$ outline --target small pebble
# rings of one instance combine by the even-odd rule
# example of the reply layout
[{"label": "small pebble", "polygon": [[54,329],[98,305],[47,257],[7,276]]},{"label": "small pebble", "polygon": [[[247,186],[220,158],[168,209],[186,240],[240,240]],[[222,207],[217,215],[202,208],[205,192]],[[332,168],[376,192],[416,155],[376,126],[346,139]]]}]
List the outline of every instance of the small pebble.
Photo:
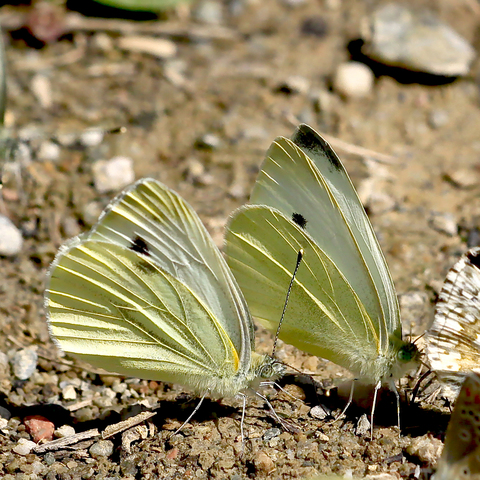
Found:
[{"label": "small pebble", "polygon": [[436,109],[429,113],[428,122],[430,126],[434,129],[438,129],[448,124],[449,120],[449,116],[447,112],[444,110],[440,109]]},{"label": "small pebble", "polygon": [[32,78],[31,85],[31,90],[34,95],[42,108],[46,109],[50,109],[53,104],[53,100],[52,89],[50,79],[46,76],[42,74],[37,74]]},{"label": "small pebble", "polygon": [[119,38],[118,42],[118,48],[132,52],[143,53],[151,55],[157,58],[164,59],[171,58],[175,56],[177,52],[176,44],[171,41],[166,39],[142,36],[127,36]]},{"label": "small pebble", "polygon": [[45,417],[38,415],[33,415],[31,416],[25,417],[24,422],[27,432],[31,435],[34,442],[37,443],[43,440],[52,441],[55,428],[53,423]]},{"label": "small pebble", "polygon": [[32,449],[36,447],[36,443],[32,441],[22,438],[18,441],[17,445],[14,446],[12,450],[16,453],[23,456],[28,455],[32,450]]},{"label": "small pebble", "polygon": [[11,412],[6,408],[2,406],[0,406],[0,418],[7,420],[9,420],[12,416]]},{"label": "small pebble", "polygon": [[8,257],[17,255],[21,251],[23,244],[23,240],[22,235],[20,231],[11,221],[7,216],[0,215],[0,256],[4,256]]},{"label": "small pebble", "polygon": [[351,62],[342,63],[338,66],[333,79],[333,87],[337,92],[346,98],[360,98],[368,96],[371,92],[373,88],[374,79],[374,75],[371,69],[363,63],[351,61]]},{"label": "small pebble", "polygon": [[0,431],[5,431],[4,433],[8,433],[5,430],[7,430],[8,424],[8,420],[5,418],[0,417]]},{"label": "small pebble", "polygon": [[433,229],[437,231],[445,234],[449,236],[453,236],[457,235],[458,231],[458,225],[454,215],[450,213],[445,213],[433,212],[429,222]]},{"label": "small pebble", "polygon": [[[6,376],[9,371],[10,367],[8,359],[8,356],[4,353],[0,351],[0,376]],[[1,415],[1,410],[0,412],[0,417]]]},{"label": "small pebble", "polygon": [[223,20],[223,10],[222,3],[218,1],[213,1],[207,0],[199,3],[196,7],[193,13],[195,19],[203,23],[213,25],[218,25],[222,24]]},{"label": "small pebble", "polygon": [[264,474],[271,474],[275,469],[275,465],[273,461],[266,453],[262,451],[258,451],[255,456],[254,460],[254,464],[257,471]]},{"label": "small pebble", "polygon": [[307,94],[310,88],[310,83],[308,79],[302,76],[298,75],[293,75],[288,77],[279,85],[278,90],[284,93],[293,94]]},{"label": "small pebble", "polygon": [[22,349],[16,352],[12,360],[13,370],[14,376],[20,380],[26,380],[32,375],[36,368],[38,359],[37,351],[35,347],[27,347],[29,348]]},{"label": "small pebble", "polygon": [[329,414],[322,405],[317,405],[311,408],[309,413],[312,417],[316,419],[323,420],[329,416]]},{"label": "small pebble", "polygon": [[361,23],[362,36],[365,42],[362,52],[374,59],[385,64],[402,67],[415,71],[437,75],[454,77],[468,74],[472,62],[476,56],[476,51],[469,43],[448,25],[442,22],[432,12],[410,10],[399,2],[383,4]]},{"label": "small pebble", "polygon": [[319,38],[325,37],[328,33],[328,25],[326,21],[323,17],[319,16],[311,16],[303,20],[300,30],[303,35],[308,36],[313,36]]},{"label": "small pebble", "polygon": [[80,142],[83,146],[88,147],[94,147],[99,145],[103,140],[105,136],[105,130],[98,128],[89,128],[82,132],[80,136]]},{"label": "small pebble", "polygon": [[71,436],[75,434],[75,428],[69,425],[62,425],[61,427],[57,428],[54,432],[55,437],[60,438],[68,437]]},{"label": "small pebble", "polygon": [[54,464],[56,460],[54,454],[51,452],[47,452],[43,457],[45,462],[47,466],[50,466]]},{"label": "small pebble", "polygon": [[263,440],[267,442],[276,437],[277,437],[281,434],[281,430],[278,428],[271,428],[267,430],[266,430],[263,436]]},{"label": "small pebble", "polygon": [[310,372],[316,372],[317,369],[319,364],[319,360],[318,357],[314,356],[309,356],[308,358],[304,360],[302,364],[302,368]]},{"label": "small pebble", "polygon": [[443,448],[443,444],[440,440],[429,435],[424,435],[422,436],[411,439],[411,443],[405,447],[406,452],[410,455],[417,458],[422,463],[431,465],[436,463],[440,456]]},{"label": "small pebble", "polygon": [[480,182],[480,176],[478,171],[476,170],[462,168],[458,168],[446,174],[446,178],[452,182],[456,187],[467,189],[473,188],[477,186]]},{"label": "small pebble", "polygon": [[219,148],[221,144],[221,141],[219,137],[214,134],[207,133],[197,140],[196,145],[199,148],[205,149],[214,150]]},{"label": "small pebble", "polygon": [[47,162],[57,162],[60,157],[61,150],[59,145],[50,141],[46,141],[41,143],[39,150],[37,152],[37,157],[40,161]]},{"label": "small pebble", "polygon": [[301,6],[305,4],[307,0],[282,0],[282,3],[287,7],[291,8],[295,8]]},{"label": "small pebble", "polygon": [[109,440],[100,440],[95,443],[90,447],[89,452],[92,457],[98,459],[102,457],[108,457],[112,455],[114,446],[113,442]]},{"label": "small pebble", "polygon": [[132,183],[134,181],[135,177],[133,169],[133,160],[127,157],[118,156],[108,160],[100,160],[95,163],[92,168],[94,180],[94,186],[99,193],[105,193],[121,189]]},{"label": "small pebble", "polygon": [[356,435],[362,437],[368,434],[370,430],[371,426],[371,424],[369,420],[368,419],[366,414],[362,414],[358,420],[355,431]]},{"label": "small pebble", "polygon": [[75,400],[77,397],[76,390],[75,392],[75,387],[72,385],[67,385],[62,391],[62,395],[64,400]]}]

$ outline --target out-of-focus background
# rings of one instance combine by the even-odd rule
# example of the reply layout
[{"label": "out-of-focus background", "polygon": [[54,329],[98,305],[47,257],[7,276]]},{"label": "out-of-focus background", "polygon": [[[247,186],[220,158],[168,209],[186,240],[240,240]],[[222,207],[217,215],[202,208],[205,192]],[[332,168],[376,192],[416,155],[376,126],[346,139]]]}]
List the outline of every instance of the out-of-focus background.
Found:
[{"label": "out-of-focus background", "polygon": [[[191,2],[151,0],[60,1],[4,4],[0,9],[5,55],[7,93],[1,138],[3,190],[0,215],[0,477],[9,479],[172,478],[297,478],[326,472],[383,479],[429,478],[439,454],[448,417],[441,401],[402,406],[402,435],[397,437],[395,401],[386,393],[379,409],[373,441],[358,405],[349,410],[345,420],[328,425],[317,408],[320,399],[338,414],[345,403],[334,387],[349,374],[329,363],[282,344],[280,358],[302,371],[315,373],[316,390],[305,377],[287,378],[283,388],[300,399],[296,401],[282,392],[268,392],[273,405],[297,430],[286,433],[254,399],[247,408],[245,452],[241,453],[238,401],[206,401],[188,427],[168,441],[169,437],[197,403],[177,386],[97,374],[60,355],[47,332],[42,303],[46,271],[62,241],[90,228],[112,196],[135,179],[152,175],[180,193],[198,212],[218,245],[222,246],[224,225],[231,211],[246,202],[265,151],[276,135],[290,136],[297,124],[304,121],[326,136],[346,165],[376,230],[397,287],[406,333],[422,334],[433,315],[435,298],[448,269],[468,247],[480,244],[480,117],[478,43],[480,4],[475,0],[360,1],[356,0],[201,0]],[[43,452],[27,442],[78,433],[112,424],[141,407],[158,412],[150,422],[104,440],[94,435],[71,445]],[[260,352],[271,352],[271,336],[259,328],[257,343]],[[125,134],[101,134],[101,129],[127,128]]]}]

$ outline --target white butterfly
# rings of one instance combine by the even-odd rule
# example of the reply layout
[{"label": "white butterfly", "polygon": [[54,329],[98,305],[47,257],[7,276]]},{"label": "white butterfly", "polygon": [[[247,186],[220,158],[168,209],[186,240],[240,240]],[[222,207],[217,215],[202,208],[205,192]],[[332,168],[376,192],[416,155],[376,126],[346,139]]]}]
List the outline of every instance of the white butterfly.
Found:
[{"label": "white butterfly", "polygon": [[227,227],[226,250],[227,260],[246,298],[252,314],[268,329],[274,330],[281,315],[287,289],[293,273],[298,252],[303,249],[304,255],[293,284],[285,317],[279,333],[280,338],[311,354],[328,359],[348,369],[361,381],[375,385],[377,390],[384,381],[394,387],[394,381],[416,365],[419,357],[417,347],[403,339],[397,299],[392,279],[372,227],[352,184],[340,160],[325,140],[307,125],[301,125],[290,140],[282,137],[276,139],[267,153],[248,205],[235,211]]},{"label": "white butterfly", "polygon": [[270,357],[254,353],[254,328],[246,302],[228,266],[195,212],[179,195],[153,179],[143,179],[126,189],[110,203],[90,232],[72,239],[61,247],[50,269],[45,300],[50,333],[63,350],[97,367],[124,375],[180,384],[204,396],[207,392],[213,397],[231,396],[256,387],[261,380],[282,375],[284,367]]},{"label": "white butterfly", "polygon": [[438,299],[434,320],[425,336],[427,361],[430,367],[445,384],[443,393],[448,397],[456,397],[466,374],[472,371],[480,371],[480,247],[469,249],[450,270],[447,275]]},{"label": "white butterfly", "polygon": [[474,372],[466,377],[460,392],[447,429],[443,453],[438,463],[434,480],[480,480],[480,375]]}]

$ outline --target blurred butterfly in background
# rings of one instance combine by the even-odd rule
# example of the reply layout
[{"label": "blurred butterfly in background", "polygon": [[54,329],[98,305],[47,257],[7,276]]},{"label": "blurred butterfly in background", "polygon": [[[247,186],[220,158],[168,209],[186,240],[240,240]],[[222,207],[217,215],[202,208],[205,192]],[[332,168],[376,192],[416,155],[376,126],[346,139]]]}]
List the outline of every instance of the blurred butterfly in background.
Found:
[{"label": "blurred butterfly in background", "polygon": [[434,480],[471,480],[480,479],[480,374],[472,373],[466,377],[459,394],[447,429],[443,453],[438,463]]},{"label": "blurred butterfly in background", "polygon": [[394,381],[416,366],[419,358],[418,348],[412,343],[403,340],[398,301],[389,271],[370,222],[341,161],[326,141],[308,125],[301,125],[290,139],[278,137],[268,151],[250,198],[250,204],[235,211],[227,226],[225,250],[228,262],[244,294],[252,314],[268,329],[275,330],[282,312],[286,292],[292,277],[298,252],[303,250],[304,254],[293,283],[284,320],[280,329],[279,338],[309,353],[329,360],[350,370],[359,381],[375,385],[375,392],[386,381],[396,393]]},{"label": "blurred butterfly in background", "polygon": [[45,302],[50,333],[60,348],[94,366],[123,375],[180,384],[203,396],[208,394],[216,398],[235,395],[249,389],[255,389],[260,381],[282,375],[285,367],[270,357],[255,353],[253,323],[245,300],[227,264],[194,210],[177,194],[156,180],[143,179],[126,189],[108,205],[91,231],[72,239],[61,247],[49,271]]},{"label": "blurred butterfly in background", "polygon": [[434,320],[425,336],[426,350],[426,358],[430,367],[444,384],[442,393],[450,399],[455,399],[466,375],[472,371],[480,371],[480,247],[475,247],[466,252],[450,270],[447,275],[437,302]]}]

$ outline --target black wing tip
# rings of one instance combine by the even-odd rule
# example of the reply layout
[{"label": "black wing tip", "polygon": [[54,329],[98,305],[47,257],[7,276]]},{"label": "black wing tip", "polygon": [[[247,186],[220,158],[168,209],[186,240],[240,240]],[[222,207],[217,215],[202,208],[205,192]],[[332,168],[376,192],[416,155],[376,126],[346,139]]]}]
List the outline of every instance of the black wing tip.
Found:
[{"label": "black wing tip", "polygon": [[292,137],[291,141],[300,148],[308,151],[319,152],[320,156],[322,153],[329,161],[332,166],[337,170],[342,170],[343,168],[339,158],[328,143],[311,127],[305,124],[301,124],[297,128]]}]

